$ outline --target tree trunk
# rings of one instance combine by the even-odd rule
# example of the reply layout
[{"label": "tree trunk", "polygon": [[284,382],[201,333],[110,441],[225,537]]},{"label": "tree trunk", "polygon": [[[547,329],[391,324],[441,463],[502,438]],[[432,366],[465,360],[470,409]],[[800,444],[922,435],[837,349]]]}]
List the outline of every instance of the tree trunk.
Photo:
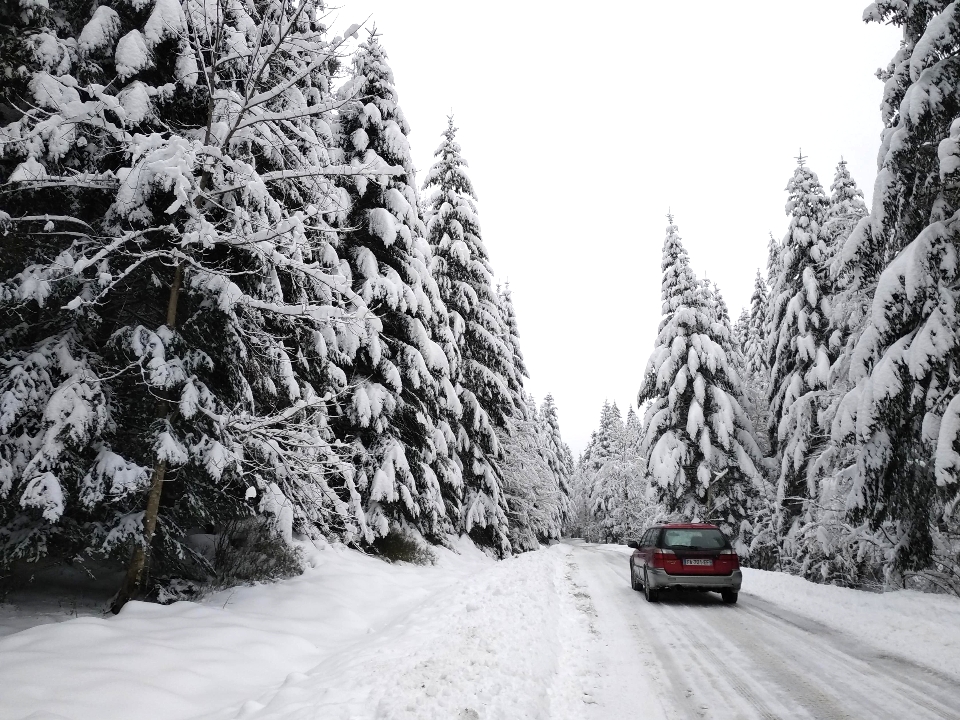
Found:
[{"label": "tree trunk", "polygon": [[[162,488],[167,467],[166,460],[158,460],[154,465],[143,523],[143,542],[136,545],[123,583],[111,607],[112,613],[117,614],[127,602],[141,593],[152,540],[156,527]],[[177,307],[182,281],[182,269],[179,264],[175,270],[175,275],[170,291],[167,310],[166,324],[172,331],[176,326]],[[166,402],[161,402],[159,408],[159,416],[164,419],[169,419],[170,413]]]},{"label": "tree trunk", "polygon": [[[707,488],[706,497],[704,522],[710,522],[713,514],[713,481],[711,481]],[[717,477],[712,480],[718,479]]]}]

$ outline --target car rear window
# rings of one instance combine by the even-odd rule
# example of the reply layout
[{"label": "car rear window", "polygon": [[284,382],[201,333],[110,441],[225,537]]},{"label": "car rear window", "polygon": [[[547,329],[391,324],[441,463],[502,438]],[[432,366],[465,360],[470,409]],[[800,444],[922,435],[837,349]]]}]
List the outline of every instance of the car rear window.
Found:
[{"label": "car rear window", "polygon": [[664,529],[663,546],[669,548],[682,548],[702,550],[722,549],[728,547],[728,540],[721,531],[716,529]]}]

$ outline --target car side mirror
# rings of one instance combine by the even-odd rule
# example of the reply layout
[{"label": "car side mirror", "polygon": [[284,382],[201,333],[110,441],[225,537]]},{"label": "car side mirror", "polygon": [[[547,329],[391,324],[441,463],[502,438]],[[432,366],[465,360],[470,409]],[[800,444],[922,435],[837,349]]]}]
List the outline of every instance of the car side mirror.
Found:
[{"label": "car side mirror", "polygon": [[634,541],[629,541],[627,544],[628,547],[634,549],[639,549],[639,545],[638,542]]}]

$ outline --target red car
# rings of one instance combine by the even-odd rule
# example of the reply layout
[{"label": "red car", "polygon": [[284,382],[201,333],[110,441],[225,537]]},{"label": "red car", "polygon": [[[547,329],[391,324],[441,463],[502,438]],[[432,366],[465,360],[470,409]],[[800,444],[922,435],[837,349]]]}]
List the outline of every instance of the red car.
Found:
[{"label": "red car", "polygon": [[654,526],[646,531],[638,542],[629,542],[628,546],[635,549],[630,558],[631,585],[635,591],[643,590],[648,602],[657,602],[661,590],[673,588],[720,592],[724,603],[736,604],[742,581],[739,559],[729,540],[717,526],[706,524],[687,524],[673,523]]}]

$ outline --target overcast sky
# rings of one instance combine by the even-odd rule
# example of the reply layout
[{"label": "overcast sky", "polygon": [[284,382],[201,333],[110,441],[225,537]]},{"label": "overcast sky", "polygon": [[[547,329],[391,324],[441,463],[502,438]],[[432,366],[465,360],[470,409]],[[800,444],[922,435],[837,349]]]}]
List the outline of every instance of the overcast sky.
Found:
[{"label": "overcast sky", "polygon": [[900,36],[891,28],[861,22],[866,0],[806,0],[802,3],[740,0],[736,3],[597,0],[587,3],[528,0],[461,2],[446,0],[344,0],[335,29],[373,16],[395,74],[401,106],[413,129],[410,140],[421,183],[452,108],[479,201],[482,234],[498,280],[511,282],[522,345],[530,376],[527,387],[540,402],[549,391],[557,400],[563,437],[578,456],[598,423],[603,400],[616,401],[623,413],[634,403],[660,318],[660,261],[668,208],[672,210],[697,274],[717,282],[735,319],[749,300],[756,269],[765,267],[768,232],[781,239],[787,227],[784,190],[801,150],[827,190],[842,155],[870,202],[881,126],[879,108],[882,85],[873,74],[895,54]]}]

